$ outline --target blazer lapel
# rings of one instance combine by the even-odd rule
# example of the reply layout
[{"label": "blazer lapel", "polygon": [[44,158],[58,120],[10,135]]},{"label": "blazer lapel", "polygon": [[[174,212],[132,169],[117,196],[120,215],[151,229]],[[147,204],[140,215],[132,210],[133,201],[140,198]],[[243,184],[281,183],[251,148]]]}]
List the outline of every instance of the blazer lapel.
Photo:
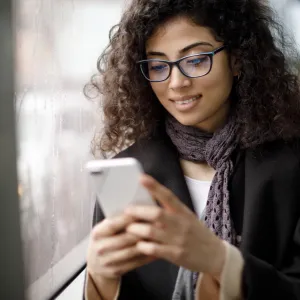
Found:
[{"label": "blazer lapel", "polygon": [[177,151],[167,135],[157,137],[143,141],[135,144],[129,151],[125,151],[127,156],[133,157],[139,160],[142,165],[145,172],[153,177],[169,189],[189,208],[194,212],[195,211],[187,185],[184,176],[180,163]]},{"label": "blazer lapel", "polygon": [[[246,151],[245,164],[245,190],[244,207],[243,230],[243,242],[241,246],[242,251],[246,252],[249,251],[254,255],[258,255],[257,249],[258,249],[257,245],[261,245],[260,252],[260,256],[268,261],[273,259],[274,251],[269,251],[272,249],[271,245],[275,245],[275,236],[270,235],[270,228],[274,228],[274,219],[272,203],[270,196],[272,195],[273,191],[272,172],[276,160],[270,159],[259,159],[257,156],[259,152],[255,152],[248,150],[250,151]],[[263,244],[264,246],[267,240],[270,246],[262,247]],[[261,220],[263,220],[263,225],[262,227]]]}]

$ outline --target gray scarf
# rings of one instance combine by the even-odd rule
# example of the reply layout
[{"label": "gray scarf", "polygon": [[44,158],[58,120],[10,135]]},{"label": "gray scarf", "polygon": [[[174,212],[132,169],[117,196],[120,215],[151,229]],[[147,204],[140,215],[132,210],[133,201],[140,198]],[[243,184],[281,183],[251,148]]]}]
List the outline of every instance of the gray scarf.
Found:
[{"label": "gray scarf", "polygon": [[[198,162],[205,162],[216,170],[208,196],[207,204],[205,209],[204,222],[216,235],[234,245],[238,246],[240,241],[235,232],[230,215],[228,182],[233,170],[233,163],[231,159],[231,155],[238,145],[238,140],[237,128],[233,116],[229,118],[227,124],[221,129],[213,134],[206,133],[196,128],[188,126],[184,126],[171,116],[168,116],[166,120],[166,131],[178,151],[181,158],[186,160]],[[183,290],[183,282],[178,278],[174,294],[173,299],[187,299],[182,295],[187,292]],[[198,276],[194,274],[193,285],[194,285]],[[187,277],[186,271],[183,279],[185,282]]]}]

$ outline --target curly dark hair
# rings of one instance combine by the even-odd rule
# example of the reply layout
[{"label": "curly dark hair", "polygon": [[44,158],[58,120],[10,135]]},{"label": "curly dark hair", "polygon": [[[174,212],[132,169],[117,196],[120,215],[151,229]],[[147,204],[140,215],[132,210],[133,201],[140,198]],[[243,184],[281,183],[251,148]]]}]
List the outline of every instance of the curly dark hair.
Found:
[{"label": "curly dark hair", "polygon": [[287,39],[283,28],[270,7],[262,0],[133,0],[123,15],[119,24],[113,27],[110,33],[110,43],[98,60],[98,66],[99,74],[92,77],[86,91],[88,97],[92,91],[88,88],[95,89],[101,94],[100,99],[104,112],[104,133],[100,139],[94,139],[95,145],[103,151],[112,151],[117,152],[128,144],[151,135],[160,121],[164,118],[164,110],[153,92],[149,83],[144,79],[136,62],[145,58],[145,44],[147,40],[159,26],[175,16],[189,17],[195,24],[210,28],[216,39],[225,43],[228,52],[238,58],[241,75],[238,81],[233,87],[236,98],[237,120],[240,130],[240,143],[245,148],[259,145],[265,141],[279,138],[286,140],[300,136],[300,104],[299,77],[291,67],[297,58],[292,39]]}]

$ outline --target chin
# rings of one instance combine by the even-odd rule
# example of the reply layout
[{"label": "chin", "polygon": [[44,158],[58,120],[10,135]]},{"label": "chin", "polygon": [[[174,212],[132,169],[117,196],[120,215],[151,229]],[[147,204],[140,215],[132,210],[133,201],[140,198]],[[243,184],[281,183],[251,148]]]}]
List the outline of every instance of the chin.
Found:
[{"label": "chin", "polygon": [[204,123],[205,118],[201,117],[203,118],[188,116],[174,116],[178,122],[185,126],[189,126],[194,127],[199,126],[203,121]]}]

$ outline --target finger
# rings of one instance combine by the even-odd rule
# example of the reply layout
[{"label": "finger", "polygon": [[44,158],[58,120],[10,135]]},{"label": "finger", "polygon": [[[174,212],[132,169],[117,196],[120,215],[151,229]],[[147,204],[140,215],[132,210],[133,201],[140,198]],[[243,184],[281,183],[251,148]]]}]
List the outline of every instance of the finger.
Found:
[{"label": "finger", "polygon": [[106,268],[103,268],[102,273],[103,274],[109,277],[111,276],[115,277],[119,277],[125,274],[130,271],[156,260],[156,258],[154,257],[147,256],[143,255],[139,255],[139,256],[125,262],[118,263]]},{"label": "finger", "polygon": [[172,212],[191,213],[189,209],[168,189],[155,180],[153,177],[144,174],[141,178],[141,184],[149,191],[153,198],[157,200],[163,207]]},{"label": "finger", "polygon": [[120,271],[121,275],[122,275],[130,271],[142,266],[151,262],[152,262],[157,259],[157,258],[149,256],[141,255],[137,257],[132,259],[131,260],[119,265],[118,267]]},{"label": "finger", "polygon": [[94,240],[98,240],[99,238],[104,237],[111,236],[124,230],[128,224],[130,224],[133,220],[133,218],[127,214],[128,215],[124,214],[114,217],[105,219],[94,227],[92,231],[92,237]]},{"label": "finger", "polygon": [[102,256],[101,259],[101,264],[105,266],[111,266],[117,263],[123,262],[134,258],[140,256],[142,253],[138,250],[136,246],[135,246],[112,252]]},{"label": "finger", "polygon": [[158,221],[162,222],[165,220],[167,212],[165,212],[161,207],[155,206],[157,207],[153,207],[138,205],[131,205],[125,209],[125,214],[129,215],[133,218],[142,221],[151,222]]},{"label": "finger", "polygon": [[181,248],[174,246],[163,245],[156,243],[144,241],[141,241],[137,243],[136,247],[139,251],[145,255],[149,256],[153,256],[159,258],[167,260],[173,263],[178,264],[181,260],[183,258],[184,254]]},{"label": "finger", "polygon": [[116,236],[108,237],[100,241],[96,247],[97,247],[97,254],[101,256],[102,255],[111,251],[121,250],[121,249],[129,247],[135,245],[139,238],[138,236],[127,232],[120,234]]},{"label": "finger", "polygon": [[126,229],[126,231],[141,238],[161,243],[166,242],[168,239],[168,235],[166,231],[156,227],[150,224],[136,223],[131,223]]}]

